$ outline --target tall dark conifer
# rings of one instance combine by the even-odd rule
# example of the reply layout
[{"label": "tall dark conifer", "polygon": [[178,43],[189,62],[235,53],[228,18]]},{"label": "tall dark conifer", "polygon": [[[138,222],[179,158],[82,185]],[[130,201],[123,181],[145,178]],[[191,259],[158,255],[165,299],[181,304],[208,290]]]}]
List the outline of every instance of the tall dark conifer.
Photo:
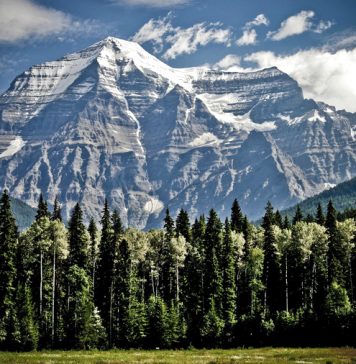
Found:
[{"label": "tall dark conifer", "polygon": [[295,214],[293,218],[293,225],[294,225],[298,222],[302,221],[303,219],[303,215],[301,210],[300,205],[297,205],[297,208]]},{"label": "tall dark conifer", "polygon": [[110,214],[110,212],[107,200],[105,200],[101,223],[102,227],[101,236],[99,247],[95,288],[96,290],[95,297],[96,303],[100,311],[104,326],[107,332],[109,340],[109,346],[111,347],[113,343],[113,316],[114,294],[114,271],[117,252],[117,242],[115,239],[115,235]]},{"label": "tall dark conifer", "polygon": [[37,210],[36,217],[35,217],[37,221],[41,218],[44,217],[50,217],[50,212],[49,214],[47,202],[41,193],[39,198]]},{"label": "tall dark conifer", "polygon": [[188,243],[190,243],[191,239],[191,234],[189,216],[186,210],[181,209],[176,219],[176,230],[177,236],[181,235],[185,238]]},{"label": "tall dark conifer", "polygon": [[232,337],[232,333],[233,329],[236,319],[236,293],[235,270],[234,252],[230,224],[226,218],[225,225],[222,251],[223,253],[222,263],[223,281],[223,312],[222,316],[225,322],[225,333],[228,339]]},{"label": "tall dark conifer", "polygon": [[281,285],[281,279],[280,264],[277,250],[275,242],[275,238],[273,230],[274,216],[272,204],[268,202],[265,210],[265,214],[263,218],[264,238],[264,251],[265,255],[264,260],[263,274],[264,292],[264,305],[266,313],[274,314],[274,313],[282,308],[282,294],[280,289]]},{"label": "tall dark conifer", "polygon": [[238,232],[242,232],[243,228],[244,217],[241,210],[240,206],[236,198],[233,202],[231,209],[231,227],[232,231]]},{"label": "tall dark conifer", "polygon": [[316,221],[319,225],[323,226],[325,223],[325,218],[322,207],[320,203],[318,203],[316,215]]},{"label": "tall dark conifer", "polygon": [[15,302],[16,278],[16,263],[17,241],[17,229],[15,219],[11,211],[10,198],[6,189],[4,190],[0,200],[0,346],[4,349],[11,349],[9,345],[14,345],[14,338],[18,332]]},{"label": "tall dark conifer", "polygon": [[61,207],[57,197],[57,195],[54,202],[54,204],[52,216],[52,220],[57,220],[62,221],[61,211]]}]

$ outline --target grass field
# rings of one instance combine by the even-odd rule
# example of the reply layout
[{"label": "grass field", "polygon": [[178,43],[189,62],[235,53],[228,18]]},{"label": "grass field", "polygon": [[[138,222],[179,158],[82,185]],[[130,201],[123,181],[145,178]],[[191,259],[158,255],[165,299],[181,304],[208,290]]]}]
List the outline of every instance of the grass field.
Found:
[{"label": "grass field", "polygon": [[55,351],[20,353],[16,353],[0,352],[0,364],[16,363],[27,364],[38,364],[71,363],[76,364],[87,363],[91,364],[142,363],[148,363],[152,364],[157,363],[188,364],[192,363],[203,364],[262,363],[266,364],[279,363],[298,363],[302,364],[313,363],[327,364],[348,363],[356,364],[356,349],[352,348],[324,348],[312,349],[270,348],[264,348],[260,349],[242,349],[220,350],[191,350],[165,351],[161,350],[151,351],[145,351],[133,350],[123,351],[119,350],[115,351]]}]

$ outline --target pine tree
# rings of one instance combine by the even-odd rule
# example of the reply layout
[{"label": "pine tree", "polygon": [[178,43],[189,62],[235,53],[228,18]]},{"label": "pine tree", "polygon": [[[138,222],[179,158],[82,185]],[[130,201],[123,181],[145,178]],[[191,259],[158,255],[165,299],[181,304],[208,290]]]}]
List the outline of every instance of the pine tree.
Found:
[{"label": "pine tree", "polygon": [[231,209],[231,227],[232,231],[238,232],[242,232],[243,228],[243,225],[244,217],[241,210],[240,206],[236,198],[233,202]]},{"label": "pine tree", "polygon": [[231,339],[232,334],[234,325],[236,320],[236,293],[235,270],[235,264],[234,259],[233,244],[231,234],[231,230],[230,225],[228,219],[226,219],[225,224],[223,247],[223,256],[222,260],[223,264],[222,266],[223,270],[223,314],[222,316],[225,322],[225,334],[227,340]]},{"label": "pine tree", "polygon": [[223,292],[222,281],[221,258],[222,243],[221,242],[221,223],[214,209],[210,210],[205,233],[205,239],[204,243],[205,247],[205,254],[204,289],[205,293],[204,306],[206,311],[209,311],[214,301],[214,309],[219,316],[222,311],[222,296]]},{"label": "pine tree", "polygon": [[316,221],[319,225],[323,226],[325,223],[325,219],[322,207],[320,203],[318,203],[316,217]]},{"label": "pine tree", "polygon": [[16,266],[17,236],[18,235],[15,220],[11,210],[10,202],[10,198],[7,191],[4,190],[0,200],[0,347],[10,349],[10,346],[13,346],[14,337],[17,336],[18,328],[16,324],[17,319],[15,309]]},{"label": "pine tree", "polygon": [[287,214],[284,219],[283,225],[283,229],[290,229],[290,224]]},{"label": "pine tree", "polygon": [[16,299],[17,315],[19,324],[20,340],[20,344],[18,347],[19,350],[26,351],[31,351],[37,349],[39,337],[38,328],[36,324],[33,310],[33,306],[30,287],[23,283],[19,283],[17,287],[17,295]]},{"label": "pine tree", "polygon": [[93,294],[95,294],[95,284],[96,280],[95,273],[96,275],[97,255],[97,248],[98,230],[94,219],[92,217],[89,222],[88,231],[90,239],[89,250],[89,269],[92,280],[93,286]]},{"label": "pine tree", "polygon": [[180,235],[184,237],[187,243],[190,243],[191,239],[191,234],[189,216],[186,210],[181,209],[177,217],[176,222],[176,233],[178,237]]},{"label": "pine tree", "polygon": [[347,267],[347,262],[344,262],[344,253],[343,248],[340,243],[340,240],[338,234],[337,226],[336,211],[331,200],[330,200],[327,207],[327,214],[326,218],[325,225],[327,229],[329,239],[328,260],[328,282],[329,288],[333,281],[343,286],[346,282],[345,281],[344,271],[345,263]]},{"label": "pine tree", "polygon": [[187,323],[188,339],[192,345],[196,346],[200,345],[200,329],[203,321],[204,309],[204,297],[203,293],[204,289],[204,246],[205,224],[205,218],[201,216],[200,220],[196,219],[192,227],[192,237],[185,263],[183,282],[183,301]]},{"label": "pine tree", "polygon": [[52,220],[55,220],[62,221],[61,210],[60,204],[59,203],[57,195],[54,202],[54,204],[52,216]]},{"label": "pine tree", "polygon": [[275,238],[273,230],[274,215],[272,206],[270,202],[268,202],[265,210],[265,214],[263,218],[264,238],[264,251],[265,255],[263,272],[264,292],[264,304],[265,312],[273,314],[282,308],[282,297],[280,288],[281,286],[281,280],[280,263],[278,258],[278,254],[275,243]]},{"label": "pine tree", "polygon": [[43,197],[42,193],[41,192],[39,199],[38,206],[37,210],[36,217],[35,217],[37,221],[42,218],[45,217],[50,217],[50,214],[48,210],[48,206],[46,201]]},{"label": "pine tree", "polygon": [[107,200],[106,199],[104,206],[101,223],[102,227],[97,266],[96,281],[95,286],[96,292],[95,294],[96,304],[99,309],[109,340],[109,346],[111,347],[113,343],[113,303],[114,298],[113,294],[114,286],[114,271],[117,252],[117,242],[114,238],[114,231]]},{"label": "pine tree", "polygon": [[164,221],[164,240],[160,254],[161,256],[161,295],[162,299],[166,302],[170,302],[174,297],[173,287],[174,281],[174,263],[171,256],[170,251],[171,242],[175,235],[174,221],[170,215],[168,208],[166,214]]},{"label": "pine tree", "polygon": [[88,259],[89,237],[85,226],[83,222],[83,216],[81,208],[78,202],[74,208],[68,225],[69,239],[69,265],[76,265],[80,268],[87,270],[88,268]]},{"label": "pine tree", "polygon": [[303,220],[303,216],[300,206],[301,205],[297,205],[297,207],[293,220],[293,225],[294,225],[298,222],[302,221]]},{"label": "pine tree", "polygon": [[282,217],[278,209],[275,214],[274,223],[276,225],[281,228],[283,228],[283,224]]},{"label": "pine tree", "polygon": [[112,223],[114,234],[114,235],[113,239],[117,242],[124,232],[124,230],[122,222],[119,214],[117,210],[114,210],[113,214],[112,215]]}]

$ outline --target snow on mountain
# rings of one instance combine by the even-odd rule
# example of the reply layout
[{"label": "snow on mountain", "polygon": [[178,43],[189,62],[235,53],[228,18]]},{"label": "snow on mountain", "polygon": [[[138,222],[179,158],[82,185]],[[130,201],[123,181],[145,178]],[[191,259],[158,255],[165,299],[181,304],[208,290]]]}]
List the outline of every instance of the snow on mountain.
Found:
[{"label": "snow on mountain", "polygon": [[126,224],[141,227],[155,226],[160,223],[166,206],[175,214],[180,207],[187,209],[193,217],[206,212],[213,206],[224,216],[229,214],[230,205],[235,197],[239,198],[244,211],[252,218],[260,217],[268,199],[278,208],[285,208],[332,185],[353,177],[356,173],[355,114],[335,111],[335,107],[305,99],[297,82],[275,67],[259,71],[243,73],[218,71],[201,68],[175,69],[165,64],[147,52],[138,44],[120,39],[109,37],[81,51],[66,56],[59,60],[34,66],[16,78],[6,92],[0,96],[0,188],[6,187],[15,196],[35,207],[41,190],[52,204],[57,194],[67,218],[77,199],[83,204],[85,216],[99,218],[104,199],[108,199],[113,208],[117,208]]}]

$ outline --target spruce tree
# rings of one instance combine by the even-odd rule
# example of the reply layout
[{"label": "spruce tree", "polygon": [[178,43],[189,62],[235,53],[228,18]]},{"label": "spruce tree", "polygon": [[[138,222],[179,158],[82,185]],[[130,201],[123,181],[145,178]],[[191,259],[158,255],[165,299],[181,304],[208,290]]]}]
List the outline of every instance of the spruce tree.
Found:
[{"label": "spruce tree", "polygon": [[230,224],[227,218],[225,224],[223,246],[223,256],[222,260],[223,278],[223,312],[222,316],[225,322],[225,334],[227,340],[231,339],[232,334],[234,325],[236,320],[236,292],[235,271],[235,267],[233,245]]},{"label": "spruce tree", "polygon": [[58,200],[58,197],[56,196],[54,203],[53,211],[52,216],[52,220],[55,220],[62,221],[61,210],[60,204]]},{"label": "spruce tree", "polygon": [[211,209],[207,223],[204,242],[205,248],[205,260],[204,285],[205,297],[204,302],[205,310],[209,311],[214,301],[214,309],[218,315],[221,315],[222,309],[223,292],[222,281],[222,271],[221,267],[222,259],[221,252],[222,248],[221,235],[221,223],[215,210]]},{"label": "spruce tree", "polygon": [[0,347],[10,349],[10,346],[14,346],[16,341],[14,339],[17,335],[18,331],[15,302],[16,272],[17,230],[15,219],[11,211],[10,198],[6,189],[4,190],[0,200]]},{"label": "spruce tree", "polygon": [[176,222],[176,233],[178,237],[180,235],[184,237],[187,243],[190,243],[191,239],[191,234],[189,216],[186,210],[181,209],[177,217]]},{"label": "spruce tree", "polygon": [[165,302],[170,302],[174,297],[173,287],[174,277],[173,271],[174,269],[174,263],[172,260],[170,249],[171,243],[175,235],[174,221],[170,215],[168,208],[166,214],[164,221],[164,239],[160,254],[161,256],[161,296]]},{"label": "spruce tree", "polygon": [[185,261],[183,287],[183,299],[185,315],[187,322],[188,339],[191,344],[195,346],[200,345],[200,329],[203,321],[204,309],[204,298],[203,294],[204,288],[204,245],[205,223],[204,216],[199,219],[196,219],[192,227],[192,233],[191,244]]},{"label": "spruce tree", "polygon": [[278,209],[275,214],[274,223],[276,225],[281,228],[283,228],[283,222],[282,217]]},{"label": "spruce tree", "polygon": [[287,214],[284,219],[283,225],[283,229],[290,229],[290,224]]},{"label": "spruce tree", "polygon": [[328,260],[328,281],[329,289],[333,281],[341,285],[345,285],[345,278],[343,270],[346,262],[343,261],[344,255],[343,248],[340,243],[340,240],[338,235],[337,224],[336,211],[331,200],[330,200],[327,207],[327,214],[326,218],[325,225],[327,229],[329,239]]},{"label": "spruce tree", "polygon": [[116,240],[117,242],[124,232],[124,230],[122,222],[119,214],[117,210],[115,209],[112,215],[112,223],[114,234],[113,238],[114,238],[115,242]]},{"label": "spruce tree", "polygon": [[265,210],[265,214],[263,218],[264,238],[264,251],[265,255],[263,272],[264,292],[264,306],[266,314],[267,313],[273,314],[282,308],[282,304],[281,279],[280,264],[277,251],[273,229],[274,216],[272,204],[268,202]]},{"label": "spruce tree", "polygon": [[238,232],[242,232],[243,228],[244,217],[241,210],[240,206],[236,198],[233,202],[231,209],[231,227],[232,231]]},{"label": "spruce tree", "polygon": [[83,214],[79,203],[77,203],[74,208],[68,225],[69,239],[68,238],[69,246],[69,265],[75,265],[86,270],[88,269],[88,258],[89,238],[87,233],[86,228],[83,222]]},{"label": "spruce tree", "polygon": [[91,275],[93,287],[93,294],[95,294],[95,284],[96,280],[95,273],[96,275],[97,255],[97,248],[98,230],[94,219],[92,217],[89,222],[88,231],[90,239],[89,248],[89,270]]},{"label": "spruce tree", "polygon": [[49,214],[47,202],[43,197],[42,193],[41,193],[39,198],[37,210],[36,217],[35,217],[37,221],[42,218],[45,217],[50,217],[50,212]]},{"label": "spruce tree", "polygon": [[99,249],[95,288],[96,291],[95,296],[96,303],[101,315],[105,329],[106,329],[109,340],[109,346],[111,347],[113,343],[113,310],[114,298],[113,294],[114,288],[114,271],[117,252],[117,241],[115,241],[115,236],[107,200],[105,201],[101,222],[102,227],[101,234],[101,239],[99,245]]},{"label": "spruce tree", "polygon": [[322,207],[320,203],[318,203],[316,215],[316,221],[319,225],[323,226],[325,223],[325,218]]},{"label": "spruce tree", "polygon": [[298,222],[302,221],[303,220],[303,216],[300,206],[301,205],[297,205],[297,207],[293,220],[293,225],[294,225]]}]

